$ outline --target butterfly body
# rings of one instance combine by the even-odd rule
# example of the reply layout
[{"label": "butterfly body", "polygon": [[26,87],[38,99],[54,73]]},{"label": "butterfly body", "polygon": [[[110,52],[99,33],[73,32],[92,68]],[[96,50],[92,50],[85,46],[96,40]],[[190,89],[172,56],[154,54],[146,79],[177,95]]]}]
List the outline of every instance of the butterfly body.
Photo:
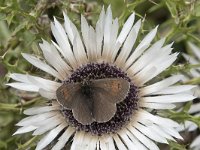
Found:
[{"label": "butterfly body", "polygon": [[104,78],[106,79],[89,80],[81,82],[73,83],[65,83],[60,87],[56,90],[57,99],[60,104],[67,109],[68,109],[72,110],[74,118],[79,122],[84,125],[90,124],[95,121],[100,123],[109,121],[115,114],[117,110],[116,105],[118,103],[124,100],[128,93],[130,85],[129,82],[123,79],[119,78]]}]

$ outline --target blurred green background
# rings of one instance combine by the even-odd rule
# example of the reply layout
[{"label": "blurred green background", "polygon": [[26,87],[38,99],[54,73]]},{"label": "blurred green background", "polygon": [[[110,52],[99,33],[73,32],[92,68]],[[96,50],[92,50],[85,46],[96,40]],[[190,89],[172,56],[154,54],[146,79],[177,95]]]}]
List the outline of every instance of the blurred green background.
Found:
[{"label": "blurred green background", "polygon": [[[78,27],[80,30],[80,14],[83,14],[91,25],[95,26],[97,20],[102,7],[102,6],[106,7],[111,4],[114,17],[119,17],[120,26],[122,26],[124,22],[133,11],[136,12],[137,19],[143,19],[143,23],[140,36],[139,35],[138,41],[155,26],[159,24],[158,34],[154,41],[166,36],[166,43],[174,42],[174,51],[190,53],[187,47],[187,42],[190,41],[200,46],[200,0],[96,0],[87,0],[83,1],[79,0],[71,0],[67,1],[61,0],[0,0],[0,150],[29,149],[34,149],[39,137],[34,137],[28,134],[13,136],[12,135],[16,130],[15,124],[24,117],[23,110],[34,105],[39,105],[45,101],[36,94],[16,90],[4,85],[10,81],[8,75],[13,72],[24,73],[28,73],[43,76],[47,76],[44,73],[26,62],[21,55],[22,52],[31,53],[41,56],[41,52],[38,47],[38,44],[42,38],[50,41],[52,37],[50,29],[50,22],[53,21],[53,15],[60,21],[63,22],[62,12],[65,11],[69,17]],[[175,64],[161,75],[166,76],[172,73],[182,72],[186,72],[192,67],[180,57]],[[198,120],[193,120],[192,116],[187,116],[184,112],[180,114],[176,114],[175,112],[170,112],[166,115],[174,116],[171,118],[180,120],[189,119],[196,122]],[[181,144],[170,143],[170,149],[180,149],[182,150],[187,148],[187,142]],[[200,79],[190,82],[193,84],[200,84]],[[169,149],[166,145],[161,149]],[[189,103],[185,109],[187,110],[190,105]],[[192,137],[188,140],[188,144],[191,141]]]}]

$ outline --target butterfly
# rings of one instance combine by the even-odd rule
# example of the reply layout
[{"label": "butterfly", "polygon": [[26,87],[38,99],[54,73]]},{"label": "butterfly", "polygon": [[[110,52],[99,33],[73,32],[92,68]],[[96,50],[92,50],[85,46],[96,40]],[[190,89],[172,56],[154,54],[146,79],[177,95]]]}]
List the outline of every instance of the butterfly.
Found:
[{"label": "butterfly", "polygon": [[64,83],[58,88],[56,92],[57,100],[64,108],[71,110],[75,119],[80,123],[84,125],[88,125],[92,123],[92,122],[96,122],[101,123],[109,121],[115,114],[117,110],[116,104],[124,100],[128,93],[129,92],[130,84],[127,80],[120,78],[103,78],[105,79],[87,80],[82,82],[68,83]]}]

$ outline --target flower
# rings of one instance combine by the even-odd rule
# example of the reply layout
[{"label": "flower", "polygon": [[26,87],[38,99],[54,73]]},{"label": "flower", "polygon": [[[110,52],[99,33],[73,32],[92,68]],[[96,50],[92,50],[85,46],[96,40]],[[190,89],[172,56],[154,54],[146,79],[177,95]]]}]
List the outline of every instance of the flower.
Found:
[{"label": "flower", "polygon": [[[189,101],[196,98],[188,92],[195,86],[187,85],[173,85],[182,79],[182,75],[173,75],[158,82],[155,78],[176,60],[178,53],[171,53],[172,49],[172,44],[164,46],[165,37],[151,45],[151,43],[155,36],[157,31],[157,27],[150,31],[138,45],[135,44],[141,25],[141,19],[134,24],[135,14],[131,14],[125,23],[119,35],[118,19],[112,19],[112,14],[110,5],[106,12],[102,9],[100,16],[95,29],[91,26],[89,26],[85,18],[81,15],[81,29],[82,35],[81,37],[75,25],[69,19],[64,12],[64,28],[54,17],[54,23],[51,24],[51,28],[56,41],[49,43],[44,40],[40,47],[44,56],[45,62],[32,55],[28,54],[22,54],[25,59],[33,65],[55,77],[54,81],[49,80],[39,77],[14,73],[9,76],[17,82],[7,84],[18,89],[27,91],[38,92],[44,97],[50,100],[51,105],[31,108],[24,111],[25,114],[30,116],[22,120],[16,125],[21,127],[14,134],[20,134],[33,131],[33,135],[45,135],[38,143],[36,149],[39,150],[44,148],[53,141],[55,143],[52,149],[61,149],[72,140],[71,149],[118,149],[122,150],[127,149],[150,149],[154,150],[159,149],[155,142],[164,143],[168,143],[168,140],[183,139],[175,129],[179,125],[173,120],[154,114],[154,110],[174,109],[175,103]],[[95,120],[89,124],[83,124],[79,122],[73,110],[65,108],[58,97],[59,88],[64,89],[63,92],[67,91],[63,97],[67,96],[82,82],[89,81],[96,82],[102,79],[109,81],[109,78],[122,80],[126,83],[128,82],[130,86],[125,97],[121,102],[112,104],[117,108],[112,118],[103,122]],[[110,91],[107,98],[118,93]],[[110,113],[109,106],[105,111],[104,113]],[[73,96],[77,96],[79,93],[74,92]],[[76,104],[77,107],[83,107]]]},{"label": "flower", "polygon": [[[188,45],[190,49],[194,56],[189,55],[184,53],[183,56],[189,63],[195,65],[200,63],[200,48],[199,48],[195,45],[193,43],[189,42]],[[189,121],[185,121],[184,123],[179,130],[180,131],[188,130],[189,131],[194,131],[198,129],[198,126],[193,122]],[[200,77],[199,68],[192,68],[189,73],[184,77],[184,81],[188,81],[191,78],[198,78]],[[198,103],[194,103],[192,104],[188,113],[193,115],[197,117],[200,117],[200,104],[198,100]],[[194,139],[190,145],[191,150],[192,149],[196,149],[198,150],[200,146],[200,135]],[[194,90],[194,94],[199,100],[200,96],[200,86],[197,86]]]}]

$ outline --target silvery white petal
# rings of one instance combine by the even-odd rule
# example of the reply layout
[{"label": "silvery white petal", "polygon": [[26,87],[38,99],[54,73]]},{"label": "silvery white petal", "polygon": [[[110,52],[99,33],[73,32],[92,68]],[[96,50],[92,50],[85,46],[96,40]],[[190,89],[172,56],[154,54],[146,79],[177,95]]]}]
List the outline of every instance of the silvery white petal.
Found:
[{"label": "silvery white petal", "polygon": [[112,14],[110,6],[107,8],[106,16],[105,17],[104,32],[103,49],[102,56],[106,58],[107,58],[107,56],[111,47],[110,43],[111,41],[111,35],[112,19]]},{"label": "silvery white petal", "polygon": [[118,37],[116,42],[118,42],[122,44],[125,40],[128,34],[131,29],[135,19],[135,13],[132,13],[127,20],[123,26],[123,27]]},{"label": "silvery white petal", "polygon": [[171,128],[170,127],[166,128],[163,126],[160,127],[165,131],[163,132],[165,132],[174,137],[178,139],[184,140],[183,139],[181,136],[175,129]]},{"label": "silvery white petal", "polygon": [[59,75],[60,74],[56,71],[51,67],[42,61],[37,58],[33,56],[28,54],[22,53],[22,56],[29,62],[36,67],[48,73],[61,80],[64,79]]},{"label": "silvery white petal", "polygon": [[[129,55],[134,45],[139,31],[141,24],[141,20],[139,20],[132,28],[126,40],[125,41],[121,51],[118,57],[117,58],[116,63],[119,67],[123,67],[125,64],[125,62]],[[117,52],[115,52],[112,57],[114,57],[115,59]]]},{"label": "silvery white petal", "polygon": [[155,36],[156,35],[158,26],[157,27],[147,34],[137,47],[134,51],[130,56],[126,62],[125,67],[126,68],[128,68],[132,63],[133,65],[133,63],[146,49],[147,48],[148,48],[151,42]]},{"label": "silvery white petal", "polygon": [[41,135],[50,130],[61,124],[64,120],[64,118],[62,118],[62,120],[60,115],[55,115],[57,116],[54,116],[50,118],[45,120],[39,124],[38,123],[39,127],[33,132],[33,135]]},{"label": "silvery white petal", "polygon": [[156,133],[163,137],[172,141],[176,141],[172,136],[164,132],[162,128],[161,130],[161,127],[159,125],[151,124],[152,125],[148,125],[148,129],[149,128]]},{"label": "silvery white petal", "polygon": [[141,86],[145,83],[152,79],[153,78],[155,73],[157,69],[158,68],[151,66],[153,67],[145,67],[143,70],[136,74],[130,79],[134,80],[132,81],[136,83],[136,85]]},{"label": "silvery white petal", "polygon": [[58,150],[62,149],[65,145],[66,143],[75,131],[73,128],[69,127],[68,127],[63,134],[62,134],[58,140],[58,141],[54,147],[53,146],[52,150]]},{"label": "silvery white petal", "polygon": [[124,144],[118,136],[116,133],[113,137],[114,140],[119,150],[120,149],[127,150],[127,149]]},{"label": "silvery white petal", "polygon": [[97,61],[97,57],[96,42],[96,35],[95,31],[91,25],[89,28],[88,40],[89,39],[88,47],[88,51],[87,55],[88,53],[88,58],[90,62],[96,62]]},{"label": "silvery white petal", "polygon": [[183,54],[185,53],[182,54],[184,58],[188,61],[190,62],[188,63],[194,64],[198,64],[198,60],[197,60],[193,57],[187,54]]},{"label": "silvery white petal", "polygon": [[81,131],[79,132],[77,132],[74,137],[73,140],[73,142],[71,146],[71,150],[82,149],[80,148],[85,149],[86,149],[87,146],[85,142],[84,143],[84,138],[86,134],[85,132]]},{"label": "silvery white petal", "polygon": [[49,112],[41,114],[40,114],[33,116],[22,119],[22,120],[15,125],[19,126],[26,126],[38,124],[38,123],[47,119],[56,115],[58,113],[56,112]]},{"label": "silvery white petal", "polygon": [[42,88],[48,91],[54,92],[58,89],[57,88],[61,86],[61,83],[60,83],[53,81],[45,79],[39,77],[35,77],[27,74],[27,76],[26,74],[28,80],[33,84],[40,88]]},{"label": "silvery white petal", "polygon": [[161,136],[157,135],[156,133],[152,132],[152,130],[147,127],[149,126],[145,126],[139,123],[136,123],[135,122],[134,127],[149,138],[157,142],[162,143],[166,143],[167,144],[168,143],[166,139]]},{"label": "silvery white petal", "polygon": [[198,47],[194,44],[190,42],[188,42],[188,44],[190,48],[193,52],[195,55],[196,56],[197,56],[200,61],[200,48]]},{"label": "silvery white petal", "polygon": [[50,145],[50,142],[54,140],[59,133],[66,127],[66,124],[64,123],[62,124],[61,124],[52,130],[44,137],[39,141],[37,145],[36,150],[41,150],[47,146],[49,143]]},{"label": "silvery white petal", "polygon": [[165,79],[151,85],[147,86],[142,89],[142,95],[148,95],[156,92],[166,88],[170,86],[171,85],[172,85],[181,80],[183,76],[181,75],[176,75],[169,77]]},{"label": "silvery white petal", "polygon": [[189,85],[180,85],[176,86],[171,86],[166,88],[152,94],[158,95],[156,94],[173,94],[187,92],[196,87],[197,86]]},{"label": "silvery white petal", "polygon": [[171,103],[184,102],[189,101],[195,98],[195,97],[189,94],[177,94],[173,95],[169,95],[159,96],[149,97],[145,97],[141,98],[144,100],[142,101],[149,102],[164,103]]},{"label": "silvery white petal", "polygon": [[101,56],[102,50],[102,44],[104,31],[105,15],[104,7],[103,7],[100,14],[99,19],[96,24],[96,36],[97,50],[97,57],[99,58]]},{"label": "silvery white petal", "polygon": [[70,65],[74,68],[75,65],[76,67],[76,61],[70,45],[68,39],[68,38],[62,26],[57,20],[55,17],[54,20],[55,24],[51,23],[51,29],[54,36],[57,42],[60,47],[61,53]]},{"label": "silvery white petal", "polygon": [[195,139],[190,146],[192,148],[193,147],[197,147],[197,149],[200,145],[199,142],[200,144],[200,136],[199,136],[196,138]]},{"label": "silvery white petal", "polygon": [[152,66],[156,66],[156,68],[155,72],[152,73],[151,76],[148,77],[144,79],[145,80],[141,83],[143,84],[149,81],[155,77],[166,69],[176,60],[178,53],[173,53],[175,54],[170,55],[167,59],[162,61],[163,62],[154,62],[158,64],[157,65],[155,64],[151,64],[148,66],[144,68],[151,68]]},{"label": "silvery white petal", "polygon": [[75,54],[76,59],[80,66],[86,64],[88,61],[85,49],[83,45],[82,41],[78,32],[79,31],[77,31],[74,38],[73,45],[73,50]]},{"label": "silvery white petal", "polygon": [[48,99],[53,100],[51,99],[56,99],[57,98],[56,93],[57,92],[48,91],[44,89],[40,88],[39,91],[38,91],[41,96]]},{"label": "silvery white petal", "polygon": [[29,125],[31,126],[25,126],[18,129],[13,135],[25,133],[32,131],[38,128],[36,127],[38,126]]},{"label": "silvery white petal", "polygon": [[195,103],[197,104],[193,104],[190,108],[188,112],[188,113],[193,114],[191,113],[196,113],[200,111],[200,103]]},{"label": "silvery white petal", "polygon": [[107,62],[111,63],[115,62],[112,60],[113,50],[115,47],[115,45],[118,33],[119,24],[118,23],[118,19],[116,18],[113,22],[111,26],[111,32],[110,41],[110,45],[111,45],[109,50],[106,55],[104,54],[107,61]]},{"label": "silvery white petal", "polygon": [[157,57],[159,52],[165,41],[165,38],[162,39],[153,44],[144,54],[145,55],[143,55],[127,70],[131,69],[134,72],[136,73],[149,64]]},{"label": "silvery white petal", "polygon": [[147,150],[147,149],[135,136],[128,130],[125,131],[127,135],[131,140],[134,144],[134,147],[138,148],[136,149],[139,150]]},{"label": "silvery white petal", "polygon": [[[27,74],[21,74],[15,73],[10,75],[11,78],[17,81],[22,82],[21,85],[21,86],[26,85],[32,87],[32,90],[31,88],[27,88],[28,92],[30,90],[37,91],[40,89],[38,88],[43,88],[50,91],[56,91],[57,88],[61,86],[61,83],[60,83],[53,81],[41,78],[41,77],[32,76]],[[8,84],[10,85],[14,84],[12,83]],[[26,87],[21,87],[24,88]],[[20,87],[20,84],[19,85]]]},{"label": "silvery white petal", "polygon": [[140,111],[138,111],[139,115],[139,116],[143,116],[137,121],[143,124],[147,125],[151,124],[152,126],[152,123],[156,124],[160,126],[170,127],[174,128],[172,127],[179,127],[179,124],[176,122],[170,119],[161,117],[156,115],[154,115],[144,110],[140,109]]},{"label": "silvery white petal", "polygon": [[65,31],[66,31],[68,36],[71,43],[73,43],[74,38],[74,34],[71,26],[72,23],[64,11],[63,13],[64,19],[64,23]]},{"label": "silvery white petal", "polygon": [[57,110],[59,110],[60,107],[58,106],[42,106],[44,107],[40,106],[42,107],[33,107],[25,110],[23,113],[27,115],[33,115],[40,114],[52,111]]},{"label": "silvery white petal", "polygon": [[170,104],[165,104],[157,102],[153,103],[149,102],[143,102],[139,105],[142,107],[156,109],[173,109],[177,106],[173,104],[168,103]]},{"label": "silvery white petal", "polygon": [[106,150],[110,150],[108,148],[108,144],[107,146],[104,140],[104,139],[101,138],[99,141],[100,149]]},{"label": "silvery white petal", "polygon": [[[135,145],[134,144],[129,138],[127,135],[125,130],[127,129],[124,129],[122,130],[118,133],[120,137],[128,148],[130,150],[134,149]],[[136,149],[136,148],[135,147],[135,149]]]},{"label": "silvery white petal", "polygon": [[84,16],[82,14],[81,16],[81,30],[84,43],[84,44],[86,48],[86,52],[88,53],[89,45],[89,41],[90,43],[89,38],[89,26]]},{"label": "silvery white petal", "polygon": [[[43,43],[39,45],[42,50],[45,58],[48,62],[50,64],[57,70],[61,77],[62,76],[64,80],[70,72],[68,71],[71,69],[63,60],[60,56],[58,52],[54,46],[54,45],[51,44],[51,45],[47,42],[43,40]],[[55,59],[52,59],[53,58]]]},{"label": "silvery white petal", "polygon": [[111,150],[109,149],[116,150],[113,138],[111,137],[110,136],[107,140],[108,149]]},{"label": "silvery white petal", "polygon": [[158,146],[152,141],[141,133],[136,129],[134,127],[130,126],[128,128],[133,135],[135,135],[135,137],[149,149],[152,150],[159,150]]},{"label": "silvery white petal", "polygon": [[25,83],[18,82],[15,82],[6,84],[7,85],[17,89],[27,91],[34,92],[38,92],[39,91],[39,87],[38,87],[34,85]]}]

